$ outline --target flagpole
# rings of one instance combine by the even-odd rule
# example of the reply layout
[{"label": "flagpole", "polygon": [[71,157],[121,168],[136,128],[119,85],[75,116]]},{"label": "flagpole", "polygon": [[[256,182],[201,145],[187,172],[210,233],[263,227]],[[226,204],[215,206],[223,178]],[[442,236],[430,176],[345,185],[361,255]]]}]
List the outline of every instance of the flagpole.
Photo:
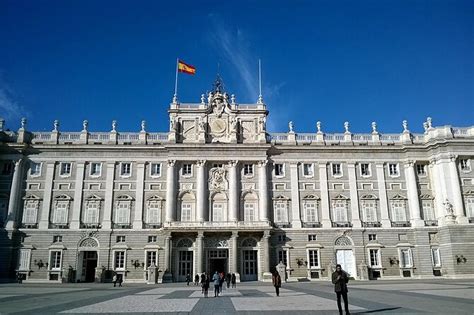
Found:
[{"label": "flagpole", "polygon": [[261,61],[259,58],[259,91],[258,104],[262,104],[263,102],[262,90],[261,85]]},{"label": "flagpole", "polygon": [[178,70],[179,58],[177,58],[176,63],[176,70],[175,83],[175,87],[173,99],[173,103],[177,103],[177,95],[178,79]]}]

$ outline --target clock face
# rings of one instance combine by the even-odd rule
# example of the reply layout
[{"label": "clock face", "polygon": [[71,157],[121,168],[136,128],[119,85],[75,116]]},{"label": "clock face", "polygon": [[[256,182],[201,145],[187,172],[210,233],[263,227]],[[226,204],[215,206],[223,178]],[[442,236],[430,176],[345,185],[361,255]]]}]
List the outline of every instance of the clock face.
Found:
[{"label": "clock face", "polygon": [[226,129],[226,122],[222,119],[217,119],[212,122],[212,131],[216,133],[223,133]]}]

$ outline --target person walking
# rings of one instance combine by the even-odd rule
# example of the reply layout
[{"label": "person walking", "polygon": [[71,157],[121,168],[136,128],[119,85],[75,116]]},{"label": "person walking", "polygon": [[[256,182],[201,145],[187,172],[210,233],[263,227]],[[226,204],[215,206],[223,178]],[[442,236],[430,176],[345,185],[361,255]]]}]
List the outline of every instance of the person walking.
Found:
[{"label": "person walking", "polygon": [[200,279],[201,279],[200,282],[202,290],[202,293],[204,293],[204,286],[206,279],[207,278],[205,273],[202,273]]},{"label": "person walking", "polygon": [[213,297],[218,297],[219,295],[219,287],[220,279],[219,275],[217,271],[215,271],[215,272],[212,279],[214,286],[214,292],[215,296]]},{"label": "person walking", "polygon": [[222,293],[223,285],[223,284],[225,280],[224,272],[221,272],[219,275],[219,293]]},{"label": "person walking", "polygon": [[116,287],[117,279],[117,274],[114,273],[112,280],[112,281],[114,285],[114,287]]},{"label": "person walking", "polygon": [[236,288],[236,277],[235,273],[233,273],[232,272],[231,279],[232,288]]},{"label": "person walking", "polygon": [[278,298],[279,294],[279,289],[281,286],[281,278],[278,272],[279,271],[274,271],[273,275],[272,276],[272,282],[274,287],[275,287],[276,295]]},{"label": "person walking", "polygon": [[207,298],[208,296],[208,292],[210,285],[210,276],[206,274],[204,276],[204,288],[203,286],[204,292],[204,297]]},{"label": "person walking", "polygon": [[340,315],[342,315],[341,296],[343,297],[345,310],[346,315],[350,314],[348,306],[348,294],[347,296],[348,291],[347,284],[349,280],[348,274],[344,271],[342,269],[341,265],[337,263],[336,267],[336,271],[332,275],[332,283],[334,284],[337,297],[337,303]]},{"label": "person walking", "polygon": [[197,273],[194,278],[194,285],[197,285],[195,286],[199,285],[199,276]]},{"label": "person walking", "polygon": [[185,280],[187,284],[188,287],[189,285],[189,284],[191,280],[191,279],[189,272],[186,276]]},{"label": "person walking", "polygon": [[227,273],[226,278],[226,283],[228,289],[230,286],[231,278],[231,274],[229,273]]},{"label": "person walking", "polygon": [[117,282],[118,280],[119,287],[122,287],[123,277],[123,275],[118,275],[117,278]]}]

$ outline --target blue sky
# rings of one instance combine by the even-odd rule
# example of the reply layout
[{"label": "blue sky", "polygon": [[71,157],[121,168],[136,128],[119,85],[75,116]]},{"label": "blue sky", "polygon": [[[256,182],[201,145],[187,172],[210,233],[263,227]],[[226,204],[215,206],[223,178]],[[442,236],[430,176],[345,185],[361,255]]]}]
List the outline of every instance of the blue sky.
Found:
[{"label": "blue sky", "polygon": [[109,131],[113,119],[118,120],[118,131],[139,131],[141,119],[147,120],[147,131],[167,131],[167,110],[173,94],[176,58],[180,58],[198,68],[196,76],[180,75],[178,95],[181,102],[199,102],[201,94],[211,89],[219,65],[227,92],[235,94],[239,103],[255,103],[258,96],[258,59],[262,59],[263,95],[269,111],[269,131],[288,131],[288,121],[292,119],[298,132],[315,132],[315,122],[320,120],[325,132],[343,132],[343,122],[349,120],[351,132],[369,132],[371,121],[377,121],[379,132],[392,133],[402,131],[401,120],[407,119],[412,132],[420,132],[427,116],[433,117],[434,125],[474,126],[474,1],[400,0],[340,1],[74,1],[0,0],[0,117],[7,119],[7,128],[17,130],[21,116],[28,117],[28,130],[41,131],[51,130],[54,118],[60,120],[60,131],[80,131],[83,119],[88,119],[90,131]]}]

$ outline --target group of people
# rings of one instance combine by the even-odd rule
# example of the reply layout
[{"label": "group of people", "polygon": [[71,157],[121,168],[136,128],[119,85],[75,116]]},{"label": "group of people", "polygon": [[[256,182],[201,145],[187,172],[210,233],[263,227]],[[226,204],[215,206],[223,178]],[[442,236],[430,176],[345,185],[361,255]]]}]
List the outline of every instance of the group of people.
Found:
[{"label": "group of people", "polygon": [[[220,272],[216,271],[211,277],[208,273],[203,273],[199,276],[197,273],[194,278],[194,285],[201,285],[201,293],[204,294],[204,297],[208,297],[208,291],[210,287],[210,284],[212,280],[214,287],[214,297],[218,297],[222,293],[223,287],[225,282],[228,289],[232,284],[232,288],[236,288],[236,276],[233,272],[232,274],[228,273]],[[189,274],[186,277],[187,286],[191,282],[191,278]]]}]

